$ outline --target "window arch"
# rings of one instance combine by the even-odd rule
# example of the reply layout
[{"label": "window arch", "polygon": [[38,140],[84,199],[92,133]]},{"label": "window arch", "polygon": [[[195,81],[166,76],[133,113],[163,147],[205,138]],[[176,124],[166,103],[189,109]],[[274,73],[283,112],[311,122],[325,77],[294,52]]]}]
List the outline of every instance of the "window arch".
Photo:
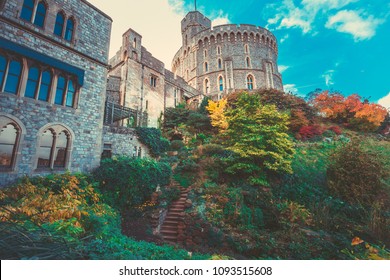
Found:
[{"label": "window arch", "polygon": [[254,79],[252,75],[248,75],[247,78],[247,89],[249,90],[253,90],[254,88]]},{"label": "window arch", "polygon": [[8,62],[7,61],[6,57],[0,54],[0,91],[2,91],[4,79],[5,79],[6,70]]},{"label": "window arch", "polygon": [[34,24],[42,28],[43,28],[45,21],[47,9],[47,5],[44,1],[40,1],[37,6],[35,15],[34,20]]},{"label": "window arch", "polygon": [[246,66],[247,68],[251,67],[250,60],[250,58],[248,57],[246,57]]},{"label": "window arch", "polygon": [[222,69],[222,60],[220,59],[218,59],[218,69]]},{"label": "window arch", "polygon": [[204,65],[204,71],[207,72],[209,71],[208,64],[208,62],[205,62]]},{"label": "window arch", "polygon": [[220,55],[221,55],[221,47],[219,46],[217,46],[217,54]]},{"label": "window arch", "polygon": [[207,79],[205,79],[204,84],[205,88],[205,92],[206,94],[210,93],[210,87],[209,80]]},{"label": "window arch", "polygon": [[63,12],[61,11],[57,13],[55,24],[54,30],[54,34],[60,37],[64,36],[63,35],[64,26],[65,22],[65,16]]},{"label": "window arch", "polygon": [[204,50],[204,56],[206,59],[207,55],[207,50]]},{"label": "window arch", "polygon": [[18,91],[22,70],[22,65],[20,61],[15,60],[11,60],[8,64],[7,71],[4,73],[6,73],[5,78],[4,92],[10,93],[16,95]]},{"label": "window arch", "polygon": [[248,44],[245,44],[244,49],[245,49],[245,53],[248,54],[249,53],[249,49]]},{"label": "window arch", "polygon": [[219,91],[222,91],[220,92],[224,91],[224,84],[223,77],[221,76],[219,76],[218,81],[219,87]]},{"label": "window arch", "polygon": [[65,168],[68,166],[71,149],[72,135],[68,129],[61,125],[51,125],[46,128],[42,129],[39,136],[37,158],[37,169],[52,169]]},{"label": "window arch", "polygon": [[33,16],[34,6],[34,0],[24,0],[21,13],[20,16],[20,18],[24,19],[24,20],[32,22],[31,21]]},{"label": "window arch", "polygon": [[67,21],[66,26],[65,35],[64,39],[70,42],[73,41],[74,37],[74,34],[75,22],[73,18],[69,18]]},{"label": "window arch", "polygon": [[16,160],[20,139],[22,132],[22,130],[18,123],[10,118],[0,115],[0,171],[10,171],[14,168]]}]

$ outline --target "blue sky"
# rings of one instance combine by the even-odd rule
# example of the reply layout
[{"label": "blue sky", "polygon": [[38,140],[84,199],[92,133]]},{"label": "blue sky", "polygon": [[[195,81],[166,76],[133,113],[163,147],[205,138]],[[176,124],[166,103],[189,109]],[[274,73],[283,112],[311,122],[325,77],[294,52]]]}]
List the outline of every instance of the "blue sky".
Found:
[{"label": "blue sky", "polygon": [[[279,40],[279,68],[282,73],[285,89],[304,96],[317,88],[337,90],[346,95],[357,93],[373,102],[379,102],[390,109],[390,0],[248,0],[244,1],[230,0],[197,0],[198,9],[212,20],[214,25],[229,23],[244,23],[257,25],[268,28]],[[185,14],[194,8],[194,0],[155,0],[131,1],[131,6],[127,0],[113,0],[118,3],[123,3],[129,9],[115,8],[122,5],[112,5],[112,1],[100,0],[89,0],[114,19],[111,49],[111,55],[119,48],[122,34],[130,27],[143,34],[143,43],[155,56],[163,61],[169,70],[171,59],[180,46],[180,21]]]}]

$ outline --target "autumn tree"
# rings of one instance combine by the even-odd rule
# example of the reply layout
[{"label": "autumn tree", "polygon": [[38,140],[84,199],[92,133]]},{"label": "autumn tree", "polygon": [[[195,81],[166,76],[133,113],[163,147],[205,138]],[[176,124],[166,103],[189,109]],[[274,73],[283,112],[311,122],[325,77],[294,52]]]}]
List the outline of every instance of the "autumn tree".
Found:
[{"label": "autumn tree", "polygon": [[212,126],[217,127],[220,131],[224,131],[228,128],[228,124],[226,119],[225,112],[227,104],[227,100],[225,99],[220,99],[222,100],[218,101],[209,100],[208,106],[206,108],[208,111],[210,115],[211,121]]},{"label": "autumn tree", "polygon": [[236,100],[226,111],[226,113],[220,112],[226,119],[225,144],[228,150],[232,151],[235,156],[230,160],[227,172],[249,179],[249,182],[254,185],[267,185],[267,175],[281,172],[292,173],[291,164],[291,160],[294,153],[293,143],[286,132],[288,131],[288,122],[289,116],[278,111],[274,105],[263,105],[260,100],[258,95],[251,95],[247,93],[241,93]]},{"label": "autumn tree", "polygon": [[362,101],[362,99],[359,95],[355,94],[345,97],[338,92],[331,93],[328,91],[324,91],[312,97],[311,103],[327,118],[336,122],[348,124],[357,129],[365,131],[373,131],[377,129],[385,119],[388,113],[384,107],[374,103],[370,103],[366,100]]}]

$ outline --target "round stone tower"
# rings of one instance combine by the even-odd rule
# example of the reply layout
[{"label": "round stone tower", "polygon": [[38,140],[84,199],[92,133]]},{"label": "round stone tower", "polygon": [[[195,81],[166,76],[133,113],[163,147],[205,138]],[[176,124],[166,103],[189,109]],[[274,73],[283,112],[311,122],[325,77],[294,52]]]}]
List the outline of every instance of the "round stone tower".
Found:
[{"label": "round stone tower", "polygon": [[197,10],[187,14],[181,23],[183,41],[182,46],[175,56],[172,63],[172,71],[183,78],[191,85],[213,99],[219,99],[229,93],[239,89],[253,90],[260,88],[272,88],[283,90],[282,78],[277,67],[278,50],[275,36],[265,28],[244,24],[238,25],[230,24],[211,27],[211,21]]}]

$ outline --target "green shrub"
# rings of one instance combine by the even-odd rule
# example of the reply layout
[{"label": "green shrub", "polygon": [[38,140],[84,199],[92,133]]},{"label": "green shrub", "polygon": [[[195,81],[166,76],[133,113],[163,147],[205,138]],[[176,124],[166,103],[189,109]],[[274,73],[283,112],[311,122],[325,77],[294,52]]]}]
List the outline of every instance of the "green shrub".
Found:
[{"label": "green shrub", "polygon": [[168,150],[169,146],[169,142],[170,141],[165,138],[163,138],[160,130],[155,128],[137,127],[136,130],[139,140],[149,148],[151,154],[155,157],[157,157],[161,155]]},{"label": "green shrub", "polygon": [[207,156],[223,156],[226,150],[225,150],[223,146],[216,144],[207,144],[202,146],[203,154]]},{"label": "green shrub", "polygon": [[171,140],[170,147],[170,151],[178,151],[182,149],[185,145],[184,144],[181,140],[173,140],[172,142]]},{"label": "green shrub", "polygon": [[378,194],[384,187],[383,180],[388,178],[389,174],[389,170],[385,168],[381,156],[377,153],[363,149],[360,143],[353,141],[340,149],[331,157],[329,166],[327,172],[327,180],[329,189],[331,193],[351,203],[371,204],[374,201]]},{"label": "green shrub", "polygon": [[131,207],[143,204],[146,201],[150,199],[151,195],[155,190],[157,186],[169,185],[171,174],[171,167],[166,163],[157,162],[152,159],[141,159],[137,158],[119,157],[121,158],[107,159],[103,160],[100,167],[94,171],[94,178],[101,183],[101,190],[110,204],[114,207],[121,209],[125,207]]}]

